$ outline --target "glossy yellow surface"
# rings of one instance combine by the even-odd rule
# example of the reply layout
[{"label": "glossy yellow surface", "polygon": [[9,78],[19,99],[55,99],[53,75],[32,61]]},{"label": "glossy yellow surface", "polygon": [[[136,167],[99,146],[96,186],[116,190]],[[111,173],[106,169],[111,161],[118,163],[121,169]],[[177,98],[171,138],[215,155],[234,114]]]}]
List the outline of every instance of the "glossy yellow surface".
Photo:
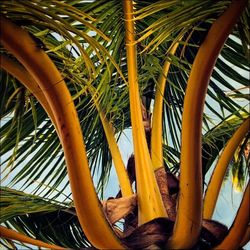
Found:
[{"label": "glossy yellow surface", "polygon": [[139,93],[137,77],[136,47],[134,38],[135,32],[133,18],[133,0],[123,0],[124,7],[124,11],[126,35],[126,47],[128,70],[129,93],[130,99],[130,105],[132,130],[134,149],[136,173],[138,204],[139,211],[138,216],[139,225],[140,225],[158,217],[165,217],[166,213],[159,190],[154,174],[153,167],[147,145],[143,123],[141,108],[141,103]]},{"label": "glossy yellow surface", "polygon": [[[114,164],[118,178],[122,194],[123,197],[127,197],[133,195],[132,187],[131,186],[130,181],[127,174],[126,169],[121,156],[120,151],[116,142],[116,140],[113,132],[113,128],[111,124],[107,120],[102,112],[99,112],[100,117],[105,133],[106,137]],[[96,105],[99,111],[98,105],[97,102]]]},{"label": "glossy yellow surface", "polygon": [[[158,83],[157,90],[156,90],[154,107],[153,112],[152,126],[151,137],[151,153],[152,163],[155,171],[163,166],[164,166],[163,157],[162,136],[162,123],[163,123],[162,119],[163,105],[164,95],[167,78],[167,77],[171,63],[170,61],[166,60],[164,64],[162,69],[162,73],[159,78]],[[179,44],[177,42],[176,45],[175,43],[170,51],[171,56],[172,54],[173,56]]]},{"label": "glossy yellow surface", "polygon": [[[1,42],[5,48],[15,56],[19,60],[34,79],[39,85],[43,92],[49,104],[55,118],[58,129],[59,137],[63,147],[74,203],[81,226],[89,241],[97,248],[103,248],[110,249],[114,248],[118,249],[123,247],[119,240],[114,233],[106,219],[96,194],[89,169],[85,147],[77,114],[70,94],[62,77],[52,62],[43,50],[38,48],[27,32],[12,23],[7,19],[1,16]],[[18,42],[22,39],[22,43]]]},{"label": "glossy yellow surface", "polygon": [[214,211],[219,194],[223,181],[226,172],[230,162],[236,150],[240,143],[244,138],[249,130],[250,126],[250,117],[243,122],[243,123],[236,131],[232,137],[228,142],[221,155],[216,165],[214,170],[207,188],[204,200],[204,206],[203,217],[206,219],[211,219]]},{"label": "glossy yellow surface", "polygon": [[0,56],[0,63],[1,61],[0,67],[2,68],[12,75],[22,83],[37,99],[51,118],[53,123],[55,124],[55,119],[51,109],[44,95],[39,86],[35,81],[30,75],[25,68],[13,60],[2,54]]},{"label": "glossy yellow surface", "polygon": [[220,51],[224,44],[238,18],[247,4],[247,0],[232,1],[232,3],[222,16],[215,21],[209,31],[204,41],[200,47],[193,64],[187,85],[184,103],[182,126],[182,143],[181,150],[180,181],[180,187],[177,217],[173,235],[169,241],[168,247],[171,249],[189,249],[196,243],[200,235],[202,215],[202,179],[201,152],[202,144],[201,140],[202,132],[202,119],[206,93],[210,77],[215,63]]},{"label": "glossy yellow surface", "polygon": [[217,246],[213,249],[224,249],[231,250],[238,249],[245,234],[250,220],[250,186],[248,182],[248,185],[246,189],[239,209],[233,224],[230,229],[228,234],[222,242]]}]

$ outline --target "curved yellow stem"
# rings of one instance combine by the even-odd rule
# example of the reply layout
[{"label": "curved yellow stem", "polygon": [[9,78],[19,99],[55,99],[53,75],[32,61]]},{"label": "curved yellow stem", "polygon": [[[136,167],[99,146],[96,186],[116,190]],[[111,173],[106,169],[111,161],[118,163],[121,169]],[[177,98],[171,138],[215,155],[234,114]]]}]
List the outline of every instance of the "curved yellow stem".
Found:
[{"label": "curved yellow stem", "polygon": [[211,219],[214,211],[219,194],[227,168],[232,158],[235,151],[239,145],[240,143],[244,138],[249,129],[250,125],[250,117],[243,122],[243,123],[236,131],[232,137],[228,142],[221,155],[216,165],[208,185],[204,199],[204,206],[203,217],[206,219]]},{"label": "curved yellow stem", "polygon": [[[0,55],[1,67],[11,74],[16,78],[34,95],[44,108],[51,118],[53,123],[55,124],[55,119],[51,109],[42,91],[39,86],[32,77],[29,73],[24,67],[13,60],[4,55]],[[118,177],[123,197],[130,196],[133,194],[130,182],[118,147],[114,135],[112,125],[108,122],[103,113],[100,111],[96,100],[94,100],[96,106],[99,112],[100,116],[105,132],[110,149],[113,160]]]},{"label": "curved yellow stem", "polygon": [[133,193],[130,181],[124,164],[115,138],[112,125],[106,118],[104,114],[100,109],[98,104],[96,100],[94,100],[96,106],[99,112],[100,118],[105,132],[106,138],[108,142],[109,147],[114,164],[118,178],[123,198],[124,197],[133,196]]},{"label": "curved yellow stem", "polygon": [[123,247],[119,240],[114,233],[111,227],[107,221],[104,214],[100,203],[96,194],[89,169],[84,142],[83,141],[81,129],[76,111],[70,94],[62,77],[53,63],[43,50],[37,47],[34,41],[28,33],[1,15],[1,42],[5,48],[9,51],[20,61],[42,89],[55,117],[58,128],[60,140],[63,146],[70,183],[77,214],[82,228],[89,241],[97,248],[119,249]]},{"label": "curved yellow stem", "polygon": [[130,107],[133,139],[135,159],[138,201],[138,219],[139,225],[158,217],[165,217],[166,213],[157,184],[154,174],[151,160],[146,140],[142,117],[141,104],[140,100],[137,76],[137,69],[135,41],[135,33],[133,17],[133,4],[132,0],[124,0],[123,3],[124,8],[126,43],[126,48],[128,72]]},{"label": "curved yellow stem", "polygon": [[[163,158],[162,137],[162,122],[163,102],[165,89],[167,77],[171,63],[168,59],[164,63],[163,67],[162,72],[159,78],[155,96],[155,99],[153,113],[152,125],[151,138],[151,154],[152,162],[154,169],[155,170],[156,170],[164,166]],[[179,44],[180,43],[175,43],[177,44],[174,44],[169,53],[169,54],[174,55],[175,52]]]},{"label": "curved yellow stem", "polygon": [[202,145],[201,141],[202,131],[202,120],[203,110],[207,88],[214,65],[222,47],[230,32],[247,3],[247,0],[241,0],[233,2],[225,13],[214,22],[199,50],[193,64],[187,85],[186,95],[185,93],[183,116],[182,123],[182,146],[181,150],[180,181],[180,187],[178,209],[176,222],[173,235],[169,241],[168,247],[171,249],[187,249],[192,247],[197,241],[200,235],[202,215],[202,180],[201,151]]},{"label": "curved yellow stem", "polygon": [[66,249],[64,248],[59,246],[46,243],[42,241],[38,240],[32,238],[17,232],[11,229],[5,228],[7,227],[0,226],[0,235],[2,238],[14,240],[33,245],[40,247],[42,247],[50,249]]},{"label": "curved yellow stem", "polygon": [[248,224],[250,221],[250,186],[248,182],[248,185],[244,193],[243,199],[240,206],[233,224],[228,234],[222,242],[217,246],[213,249],[224,249],[231,250],[238,249],[245,234],[248,226]]},{"label": "curved yellow stem", "polygon": [[24,67],[8,57],[2,54],[0,56],[0,63],[1,61],[0,67],[2,68],[12,75],[17,79],[33,94],[43,107],[50,117],[53,123],[55,124],[55,119],[52,111],[42,91],[39,86]]}]

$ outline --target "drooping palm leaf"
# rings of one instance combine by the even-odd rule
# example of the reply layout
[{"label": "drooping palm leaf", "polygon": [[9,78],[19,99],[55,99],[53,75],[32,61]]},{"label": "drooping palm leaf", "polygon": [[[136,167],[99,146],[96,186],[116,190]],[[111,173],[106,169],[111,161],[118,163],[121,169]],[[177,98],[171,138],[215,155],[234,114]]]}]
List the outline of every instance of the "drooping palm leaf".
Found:
[{"label": "drooping palm leaf", "polygon": [[27,235],[33,237],[33,235],[38,239],[46,242],[66,247],[75,247],[79,248],[84,247],[89,247],[90,245],[86,239],[81,229],[74,207],[69,203],[56,203],[52,201],[43,199],[38,196],[28,194],[12,189],[1,187],[1,224],[4,223],[12,228],[14,228]]}]

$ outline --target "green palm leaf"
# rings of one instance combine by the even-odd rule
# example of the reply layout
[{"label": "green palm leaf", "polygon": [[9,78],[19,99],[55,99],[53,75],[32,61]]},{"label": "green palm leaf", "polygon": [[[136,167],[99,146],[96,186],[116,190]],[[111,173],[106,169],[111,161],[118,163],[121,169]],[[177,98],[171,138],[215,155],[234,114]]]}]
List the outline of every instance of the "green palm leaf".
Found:
[{"label": "green palm leaf", "polygon": [[12,228],[16,229],[20,232],[32,237],[34,236],[38,239],[48,243],[57,244],[66,247],[75,247],[73,248],[89,247],[90,245],[84,236],[77,218],[75,210],[70,203],[59,203],[52,200],[46,200],[34,195],[27,194],[13,189],[2,187],[1,190],[1,222]]},{"label": "green palm leaf", "polygon": [[[126,128],[131,128],[128,87],[126,81],[128,74],[126,61],[124,17],[121,0],[79,1],[59,1],[55,0],[11,1],[2,0],[1,5],[1,12],[18,25],[30,32],[38,47],[45,50],[63,76],[75,103],[82,129],[92,175],[97,179],[95,185],[99,196],[103,196],[112,166],[112,160],[100,118],[93,101],[93,94],[97,97],[102,111],[113,126],[118,139]],[[42,107],[30,92],[17,80],[1,69],[0,74],[1,85],[0,112],[1,121],[0,128],[1,147],[0,151],[3,185],[20,189],[33,195],[16,192],[7,188],[2,188],[1,205],[8,207],[9,214],[1,215],[2,221],[23,232],[48,242],[60,244],[60,239],[66,239],[61,243],[67,247],[84,247],[89,246],[85,240],[76,217],[64,211],[64,206],[68,209],[71,197],[63,153],[54,126]],[[180,139],[183,104],[188,77],[197,51],[214,20],[223,13],[231,1],[194,0],[178,1],[135,1],[135,20],[137,45],[138,77],[140,92],[144,105],[150,114],[158,81],[165,60],[171,60],[172,64],[166,80],[167,84],[164,94],[163,127],[164,157],[166,166],[173,172],[178,172],[180,157]],[[249,38],[248,33],[249,8],[243,14],[224,46],[214,68],[207,93],[203,119],[203,175],[208,171],[219,152],[241,122],[243,114],[248,116],[247,104],[249,96],[246,92],[249,83]],[[170,45],[177,41],[181,42],[175,55],[169,55]],[[0,52],[15,60],[4,48],[0,47]],[[21,207],[22,199],[29,199],[29,206]],[[62,222],[64,216],[68,216],[68,225]],[[56,218],[54,224],[47,223],[52,217]],[[36,233],[34,225],[42,229]],[[64,204],[56,203],[60,200],[65,200]],[[9,198],[13,203],[13,207],[8,200]],[[229,121],[228,117],[235,117]],[[59,224],[61,228],[55,228]]]}]

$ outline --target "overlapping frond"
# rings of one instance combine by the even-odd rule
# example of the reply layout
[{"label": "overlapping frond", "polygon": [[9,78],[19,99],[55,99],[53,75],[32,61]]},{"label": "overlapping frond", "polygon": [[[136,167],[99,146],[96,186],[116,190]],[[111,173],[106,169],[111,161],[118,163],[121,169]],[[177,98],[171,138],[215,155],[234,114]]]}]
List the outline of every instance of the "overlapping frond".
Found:
[{"label": "overlapping frond", "polygon": [[89,242],[84,240],[84,235],[82,231],[74,208],[71,203],[55,202],[47,199],[43,199],[39,196],[27,194],[23,192],[8,188],[1,187],[1,223],[5,222],[5,225],[12,229],[18,230],[20,232],[27,235],[51,244],[55,244],[63,247],[74,248],[88,247],[90,246]]},{"label": "overlapping frond", "polygon": [[[78,113],[92,175],[98,177],[95,185],[100,197],[103,193],[112,167],[112,159],[99,114],[100,110],[113,126],[117,139],[126,128],[131,128],[128,83],[128,69],[126,59],[124,18],[122,2],[117,0],[79,1],[36,0],[30,1],[12,1],[2,0],[1,5],[1,13],[30,33],[39,48],[44,50],[52,60],[62,75],[72,96]],[[13,186],[37,196],[32,197],[23,193],[19,194],[6,188],[2,188],[3,198],[19,201],[20,214],[14,213],[14,207],[9,206],[10,216],[1,215],[1,221],[21,231],[52,243],[57,243],[65,238],[64,247],[88,247],[76,217],[61,209],[65,205],[53,203],[59,200],[71,201],[71,197],[66,169],[62,149],[54,127],[47,114],[31,92],[16,79],[1,68],[0,73],[0,116],[1,120],[0,129],[1,148],[0,148],[2,185]],[[232,1],[188,0],[155,1],[135,1],[135,42],[137,53],[138,80],[140,95],[147,112],[151,114],[160,75],[165,61],[171,62],[163,97],[163,131],[162,136],[165,167],[174,172],[178,172],[180,163],[180,144],[181,126],[184,97],[191,68],[197,52],[213,22],[225,11]],[[203,142],[202,155],[204,176],[225,144],[245,117],[249,116],[248,104],[249,100],[249,39],[248,30],[249,10],[247,7],[225,44],[215,65],[208,89],[203,117]],[[25,198],[30,201],[29,211],[20,205]],[[169,53],[174,43],[180,43],[174,55]],[[0,53],[15,60],[4,48],[0,47]],[[95,106],[94,97],[100,105],[99,111]],[[55,224],[49,224],[48,220],[55,217]],[[62,223],[66,215],[69,224]],[[54,231],[54,225],[59,225],[58,230]],[[38,233],[33,225],[41,229]]]}]

